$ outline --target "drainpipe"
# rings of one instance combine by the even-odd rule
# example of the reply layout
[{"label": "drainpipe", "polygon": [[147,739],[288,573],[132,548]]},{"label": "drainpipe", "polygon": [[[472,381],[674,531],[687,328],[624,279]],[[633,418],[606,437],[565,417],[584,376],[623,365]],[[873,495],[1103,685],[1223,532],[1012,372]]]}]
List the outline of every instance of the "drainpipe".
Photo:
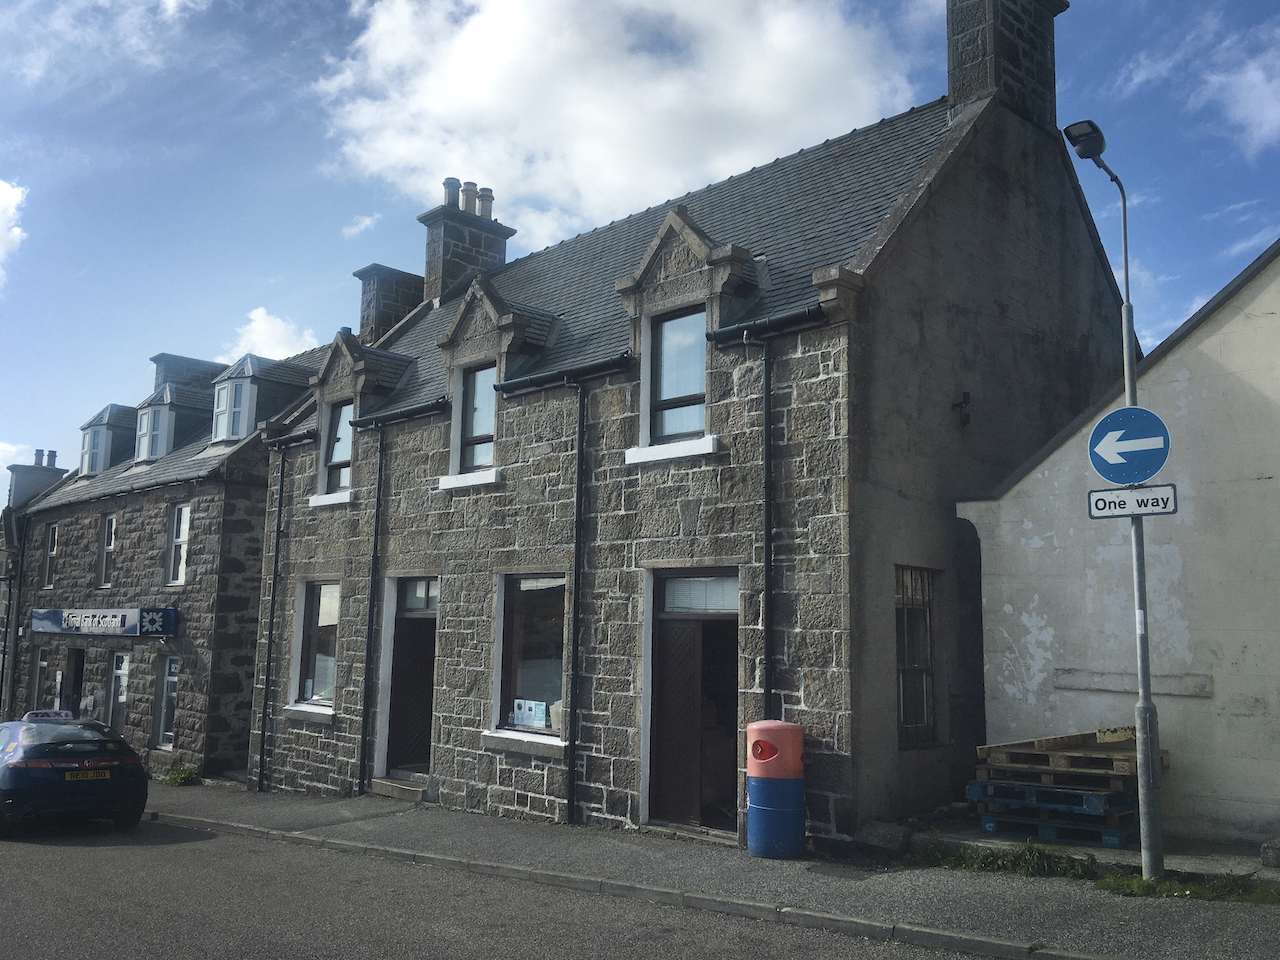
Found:
[{"label": "drainpipe", "polygon": [[308,430],[301,434],[284,437],[274,441],[267,441],[267,445],[277,450],[280,457],[280,465],[277,504],[277,518],[274,545],[273,569],[269,610],[266,659],[264,667],[264,692],[262,704],[257,792],[265,791],[266,745],[273,676],[274,631],[276,616],[277,596],[280,574],[280,551],[283,529],[283,506],[285,467],[288,447],[313,441],[317,435],[316,430]]},{"label": "drainpipe", "polygon": [[812,307],[802,311],[718,329],[707,334],[707,339],[720,346],[740,342],[743,346],[762,348],[762,481],[761,498],[762,518],[763,588],[761,598],[761,621],[763,637],[763,661],[761,671],[763,719],[778,719],[774,706],[775,657],[773,548],[774,544],[773,513],[773,473],[772,440],[773,420],[772,389],[772,351],[769,342],[755,337],[794,331],[821,324],[826,321],[820,307]]},{"label": "drainpipe", "polygon": [[378,587],[379,535],[382,502],[381,498],[384,464],[384,424],[378,422],[375,426],[378,437],[375,480],[372,546],[370,561],[368,608],[362,710],[362,732],[359,759],[359,770],[358,795],[365,792],[368,780],[369,703],[372,696],[373,684],[372,667]]},{"label": "drainpipe", "polygon": [[584,380],[627,369],[633,364],[634,354],[628,350],[616,356],[563,370],[528,376],[495,384],[495,390],[509,396],[555,385],[577,388],[576,453],[575,466],[574,563],[573,594],[571,612],[571,640],[568,703],[568,719],[564,733],[566,741],[566,819],[569,824],[577,823],[577,762],[578,690],[580,683],[580,659],[582,626],[581,597],[585,566],[586,533],[585,528],[585,501],[587,482],[585,445],[586,431],[586,391]]}]

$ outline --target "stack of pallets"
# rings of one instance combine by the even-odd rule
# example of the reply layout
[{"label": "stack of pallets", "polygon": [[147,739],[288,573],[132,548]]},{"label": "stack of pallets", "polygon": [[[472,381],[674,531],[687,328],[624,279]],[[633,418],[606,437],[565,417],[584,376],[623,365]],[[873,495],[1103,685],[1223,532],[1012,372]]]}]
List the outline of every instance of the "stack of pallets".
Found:
[{"label": "stack of pallets", "polygon": [[[1125,727],[978,747],[980,762],[966,794],[977,803],[983,830],[990,834],[1120,848],[1139,834],[1137,786],[1137,753],[1135,728]],[[1161,767],[1168,767],[1168,751],[1161,751]]]}]

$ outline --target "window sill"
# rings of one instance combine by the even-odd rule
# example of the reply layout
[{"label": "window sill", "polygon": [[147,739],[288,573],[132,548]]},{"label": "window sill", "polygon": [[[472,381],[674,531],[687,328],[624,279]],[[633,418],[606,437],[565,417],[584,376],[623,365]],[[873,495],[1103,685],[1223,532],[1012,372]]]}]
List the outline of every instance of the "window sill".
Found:
[{"label": "window sill", "polygon": [[499,484],[503,479],[500,468],[490,468],[490,469],[474,471],[462,474],[452,474],[439,477],[439,490],[451,490]]},{"label": "window sill", "polygon": [[481,738],[482,746],[487,749],[519,753],[546,759],[564,760],[567,743],[555,735],[541,735],[511,730],[494,730],[482,731]]},{"label": "window sill", "polygon": [[311,496],[308,501],[308,507],[320,507],[353,502],[353,491],[349,488],[335,493],[319,494]]},{"label": "window sill", "polygon": [[668,461],[679,458],[717,453],[722,449],[718,435],[709,435],[702,437],[662,444],[631,448],[625,451],[625,463],[629,465]]},{"label": "window sill", "polygon": [[330,706],[325,706],[302,703],[294,703],[285,707],[281,712],[282,716],[288,720],[306,722],[330,726],[334,725],[334,709]]}]

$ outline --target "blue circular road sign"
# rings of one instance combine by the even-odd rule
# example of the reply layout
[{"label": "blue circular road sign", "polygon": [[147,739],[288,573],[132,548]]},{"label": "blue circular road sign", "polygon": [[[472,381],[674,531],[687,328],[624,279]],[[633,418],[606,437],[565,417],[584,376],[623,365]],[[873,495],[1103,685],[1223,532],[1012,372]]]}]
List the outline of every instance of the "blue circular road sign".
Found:
[{"label": "blue circular road sign", "polygon": [[1089,441],[1090,460],[1096,472],[1106,481],[1121,485],[1140,484],[1152,477],[1163,467],[1169,455],[1170,443],[1169,431],[1160,417],[1151,411],[1141,407],[1123,407],[1102,418],[1092,432]]}]

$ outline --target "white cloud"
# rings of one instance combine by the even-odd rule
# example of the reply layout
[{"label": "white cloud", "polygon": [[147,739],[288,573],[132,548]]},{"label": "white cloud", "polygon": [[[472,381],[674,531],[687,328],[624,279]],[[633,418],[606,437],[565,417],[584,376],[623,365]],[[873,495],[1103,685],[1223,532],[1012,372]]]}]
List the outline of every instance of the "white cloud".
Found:
[{"label": "white cloud", "polygon": [[1247,158],[1253,158],[1266,148],[1280,146],[1280,29],[1271,29],[1234,37],[1223,44],[1218,52],[1215,68],[1206,73],[1196,102],[1215,102],[1236,128]]},{"label": "white cloud", "polygon": [[18,247],[26,235],[19,226],[20,210],[26,198],[26,189],[0,180],[0,290],[4,285],[6,277],[3,265],[7,259]]},{"label": "white cloud", "polygon": [[[28,446],[0,441],[0,471],[12,464],[28,464],[33,463],[34,449]],[[3,490],[8,491],[8,477],[4,476]]]},{"label": "white cloud", "polygon": [[1254,234],[1235,243],[1222,252],[1221,256],[1228,259],[1234,258],[1243,254],[1255,254],[1259,253],[1276,240],[1280,235],[1280,224],[1272,224],[1258,231]]},{"label": "white cloud", "polygon": [[1232,32],[1218,13],[1211,11],[1149,49],[1139,51],[1122,70],[1115,88],[1120,96],[1131,96],[1147,85],[1159,85],[1170,96],[1193,110],[1215,107],[1232,128],[1246,156],[1252,160],[1262,150],[1280,145],[1280,28],[1272,24],[1255,25]]},{"label": "white cloud", "polygon": [[247,314],[251,322],[237,328],[238,340],[233,344],[224,344],[226,351],[215,360],[222,363],[230,363],[249,353],[272,359],[280,359],[319,346],[312,329],[299,330],[296,324],[268,313],[265,308],[259,307]]},{"label": "white cloud", "polygon": [[376,213],[370,216],[358,216],[353,218],[352,222],[342,229],[342,234],[345,239],[351,239],[372,228],[381,218],[381,213]]},{"label": "white cloud", "polygon": [[[347,162],[359,173],[384,179],[428,205],[440,202],[442,180],[449,175],[495,188],[498,218],[521,227],[512,245],[531,250],[903,110],[912,103],[907,58],[896,51],[895,37],[875,20],[850,19],[839,0],[699,0],[367,0],[352,7],[366,25],[350,56],[320,84]],[[938,3],[926,0],[917,9],[926,13]]]},{"label": "white cloud", "polygon": [[207,9],[209,0],[22,0],[10,0],[0,8],[0,72],[14,74],[29,83],[74,80],[103,73],[122,60],[149,67],[162,66],[168,49],[182,33],[183,19],[189,14]]}]

